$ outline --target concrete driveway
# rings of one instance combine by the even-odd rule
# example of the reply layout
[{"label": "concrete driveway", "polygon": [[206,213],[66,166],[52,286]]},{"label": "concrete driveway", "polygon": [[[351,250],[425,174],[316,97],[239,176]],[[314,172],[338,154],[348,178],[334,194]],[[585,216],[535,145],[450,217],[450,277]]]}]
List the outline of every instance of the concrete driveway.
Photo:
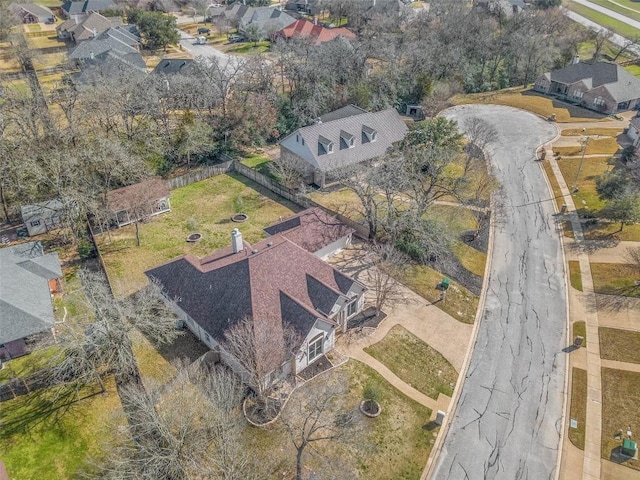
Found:
[{"label": "concrete driveway", "polygon": [[195,36],[180,30],[178,30],[180,37],[180,44],[183,48],[194,56],[201,56],[209,58],[217,58],[226,62],[231,58],[235,58],[218,50],[211,46],[207,45],[197,45]]},{"label": "concrete driveway", "polygon": [[530,113],[508,107],[487,105],[466,105],[447,110],[443,116],[459,121],[476,116],[490,122],[498,132],[498,139],[488,147],[493,172],[502,184],[501,190],[495,197],[494,214],[495,228],[493,257],[489,274],[485,306],[474,348],[456,409],[434,468],[432,478],[452,480],[461,479],[553,479],[555,474],[562,423],[566,360],[565,356],[567,315],[565,273],[559,232],[556,227],[553,202],[541,169],[534,159],[536,147],[555,138],[556,128]]}]

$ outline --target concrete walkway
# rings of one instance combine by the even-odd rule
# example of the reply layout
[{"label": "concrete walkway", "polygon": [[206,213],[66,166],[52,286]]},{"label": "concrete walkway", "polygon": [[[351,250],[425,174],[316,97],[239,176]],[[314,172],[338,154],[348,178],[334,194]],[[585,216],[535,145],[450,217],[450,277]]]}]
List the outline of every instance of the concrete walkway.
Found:
[{"label": "concrete walkway", "polygon": [[[393,326],[400,325],[444,356],[459,373],[462,368],[467,347],[471,337],[473,325],[460,322],[404,286],[400,285],[402,300],[395,303],[387,312],[387,317],[371,333],[366,327],[360,335],[343,335],[336,343],[336,350],[343,355],[359,360],[374,369],[395,387],[413,400],[432,410],[432,420],[438,410],[448,411],[451,398],[440,394],[437,401],[420,392],[399,378],[383,364],[365,352],[365,348],[382,340]],[[337,268],[354,277],[366,285],[370,283],[369,269],[374,268],[367,261],[366,255],[360,245],[355,245],[328,260]]]},{"label": "concrete walkway", "polygon": [[[580,248],[575,248],[575,255],[579,263],[583,289],[582,294],[582,302],[585,306],[582,318],[586,322],[587,344],[587,391],[585,447],[582,471],[582,480],[599,480],[601,476],[602,395],[601,364],[599,345],[599,323],[596,299],[593,287],[589,257],[586,249]],[[579,219],[569,190],[563,177],[556,160],[551,153],[549,144],[547,148],[547,156],[564,198],[564,202],[567,206],[567,217],[571,222],[576,245],[581,246],[584,242],[584,237]],[[571,317],[575,319],[574,312],[570,312]]]}]

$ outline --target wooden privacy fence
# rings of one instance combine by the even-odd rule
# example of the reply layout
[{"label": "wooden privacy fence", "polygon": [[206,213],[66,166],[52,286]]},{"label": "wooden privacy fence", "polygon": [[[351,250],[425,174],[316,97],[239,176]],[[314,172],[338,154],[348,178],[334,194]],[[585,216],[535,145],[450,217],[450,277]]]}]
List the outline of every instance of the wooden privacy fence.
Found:
[{"label": "wooden privacy fence", "polygon": [[369,235],[369,228],[346,217],[322,205],[317,203],[298,191],[289,188],[279,183],[275,180],[257,171],[226,155],[222,154],[218,156],[223,162],[218,164],[199,168],[179,177],[172,178],[167,180],[167,185],[170,190],[178,188],[218,175],[235,172],[255,182],[276,194],[290,201],[303,208],[308,208],[319,207],[346,225],[354,229],[357,236],[367,239]]}]

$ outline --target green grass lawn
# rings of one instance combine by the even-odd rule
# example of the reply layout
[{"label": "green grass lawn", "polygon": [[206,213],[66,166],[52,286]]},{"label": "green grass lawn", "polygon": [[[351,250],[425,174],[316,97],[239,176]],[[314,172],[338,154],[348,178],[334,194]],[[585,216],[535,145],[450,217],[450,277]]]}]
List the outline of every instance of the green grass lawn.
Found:
[{"label": "green grass lawn", "polygon": [[635,281],[640,278],[640,273],[637,268],[630,265],[605,263],[591,263],[591,271],[593,279],[594,291],[601,294],[617,295],[633,297],[640,297],[640,286],[635,286]]},{"label": "green grass lawn", "polygon": [[[414,480],[419,479],[439,429],[426,429],[431,413],[429,409],[407,398],[371,368],[355,360],[351,360],[314,381],[327,381],[330,376],[343,375],[347,377],[349,387],[347,403],[355,409],[361,400],[364,386],[373,381],[382,389],[381,415],[374,419],[358,416],[358,425],[362,430],[357,433],[357,437],[346,444],[339,441],[314,443],[315,450],[323,453],[318,456],[310,447],[305,451],[304,464],[309,470],[321,472],[326,464],[340,458],[359,472],[359,478],[370,480]],[[278,478],[290,478],[295,468],[295,453],[280,421],[266,428],[259,429],[247,427],[244,434],[249,443],[247,447],[257,458],[279,463]],[[295,391],[294,395],[305,394],[304,386]],[[344,473],[340,478],[352,478],[348,473]],[[289,404],[294,405],[295,395]]]},{"label": "green grass lawn", "polygon": [[[106,382],[107,393],[95,395],[72,404],[67,412],[58,419],[50,418],[46,419],[42,418],[40,423],[33,423],[30,429],[9,434],[5,430],[0,436],[0,455],[6,466],[11,479],[24,479],[55,480],[73,478],[78,478],[80,470],[84,468],[88,455],[99,459],[104,439],[118,426],[113,424],[114,415],[122,408],[112,380]],[[16,415],[23,414],[29,411],[28,402],[34,398],[33,394],[2,403],[0,416],[3,422],[10,421]]]},{"label": "green grass lawn", "polygon": [[[596,4],[630,18],[635,20],[640,21],[640,9],[637,2],[628,1],[625,5],[624,0],[621,1],[617,0],[614,2],[607,0],[589,0],[593,3]],[[624,4],[625,6],[619,6]]]},{"label": "green grass lawn", "polygon": [[441,291],[436,289],[436,285],[440,283],[444,275],[443,274],[424,265],[414,265],[406,269],[401,278],[397,278],[400,282],[461,322],[470,324],[474,322],[479,298],[455,281],[451,281],[451,285],[447,291],[446,298],[444,301],[440,301],[440,297]]},{"label": "green grass lawn", "polygon": [[569,419],[575,419],[578,423],[577,428],[573,428],[569,427],[569,439],[579,449],[584,450],[585,442],[586,401],[587,393],[587,371],[582,369],[574,368],[572,370],[571,399],[570,412]]},{"label": "green grass lawn", "polygon": [[456,105],[463,104],[484,103],[505,105],[523,109],[548,117],[552,114],[556,114],[556,122],[579,122],[597,121],[606,117],[603,115],[572,105],[566,104],[538,94],[524,88],[520,87],[518,88],[511,88],[493,92],[473,94],[456,95],[449,100]]},{"label": "green grass lawn", "polygon": [[[640,424],[640,383],[640,373],[612,369],[602,368],[602,454],[603,458],[609,459],[612,451],[621,445],[621,441],[613,438],[621,429],[626,435],[627,427],[631,426],[635,437],[637,437],[637,431]],[[640,460],[627,460],[622,464],[633,469],[640,470]]]},{"label": "green grass lawn", "polygon": [[400,325],[395,325],[381,341],[365,349],[366,352],[381,362],[405,382],[417,390],[436,400],[440,393],[451,396],[457,379],[457,374],[453,366],[437,351]]},{"label": "green grass lawn", "polygon": [[628,38],[632,38],[638,34],[638,30],[627,24],[609,17],[609,16],[574,2],[569,2],[567,5],[569,9],[602,26],[613,31],[618,34]]},{"label": "green grass lawn", "polygon": [[578,261],[569,261],[568,263],[569,267],[570,281],[571,286],[577,290],[582,291],[582,281],[579,263]]},{"label": "green grass lawn", "polygon": [[640,65],[629,65],[627,66],[624,67],[628,70],[626,71],[628,71],[634,75],[640,77]]},{"label": "green grass lawn", "polygon": [[599,337],[601,358],[616,361],[640,364],[640,332],[634,331],[611,328],[601,327],[599,330]]},{"label": "green grass lawn", "polygon": [[271,159],[261,153],[253,153],[248,155],[247,155],[240,158],[241,163],[249,167],[254,169],[263,174],[275,180],[275,178],[270,169],[269,166]]},{"label": "green grass lawn", "polygon": [[[601,210],[604,206],[606,202],[600,199],[596,190],[595,183],[595,178],[612,169],[612,165],[608,164],[608,157],[593,157],[591,158],[585,158],[577,182],[578,191],[572,194],[576,208],[587,208],[594,212]],[[572,189],[574,184],[580,163],[580,158],[563,158],[557,161],[568,188]]]},{"label": "green grass lawn", "polygon": [[456,242],[452,248],[454,253],[464,268],[478,276],[483,277],[484,275],[487,256],[485,253],[479,251],[463,242]]},{"label": "green grass lawn", "polygon": [[[295,205],[280,198],[242,176],[232,174],[216,176],[172,191],[170,199],[173,211],[154,217],[148,224],[140,224],[141,246],[137,248],[135,240],[135,227],[131,225],[98,236],[97,240],[111,281],[117,293],[123,295],[136,291],[147,283],[144,271],[186,253],[203,256],[230,244],[230,232],[237,227],[243,234],[244,240],[253,243],[267,236],[262,229],[272,223],[299,210]],[[229,219],[234,213],[246,213],[249,218],[245,223],[234,223]],[[186,236],[194,231],[202,233],[203,239],[196,243],[185,242]]]},{"label": "green grass lawn", "polygon": [[594,227],[585,229],[585,238],[590,240],[594,239],[611,238],[615,238],[622,241],[633,241],[637,242],[640,241],[640,224],[625,225],[622,231],[620,231],[620,222],[605,222],[601,221]]},{"label": "green grass lawn", "polygon": [[269,51],[270,47],[270,41],[262,41],[255,44],[252,42],[247,42],[237,43],[225,48],[225,53],[237,55],[253,55],[263,53]]},{"label": "green grass lawn", "polygon": [[586,322],[582,321],[577,321],[579,322],[574,322],[572,326],[573,334],[573,338],[570,340],[574,340],[576,336],[581,336],[583,339],[582,347],[586,347],[587,338],[586,331]]}]

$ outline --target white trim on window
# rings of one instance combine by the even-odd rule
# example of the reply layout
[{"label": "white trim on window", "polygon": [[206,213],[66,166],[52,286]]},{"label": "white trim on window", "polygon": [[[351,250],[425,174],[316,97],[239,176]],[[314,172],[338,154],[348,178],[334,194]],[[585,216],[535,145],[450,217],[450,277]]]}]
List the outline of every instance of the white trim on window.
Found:
[{"label": "white trim on window", "polygon": [[324,334],[321,333],[312,339],[308,344],[308,363],[310,363],[323,354],[323,346]]}]

